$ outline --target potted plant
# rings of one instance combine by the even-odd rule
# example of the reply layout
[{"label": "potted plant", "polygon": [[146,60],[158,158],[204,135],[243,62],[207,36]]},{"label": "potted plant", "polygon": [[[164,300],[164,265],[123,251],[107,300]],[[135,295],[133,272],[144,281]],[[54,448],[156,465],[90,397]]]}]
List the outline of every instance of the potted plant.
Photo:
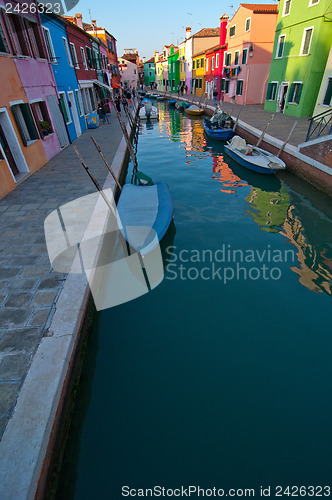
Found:
[{"label": "potted plant", "polygon": [[44,136],[50,134],[48,133],[52,132],[52,128],[49,122],[48,122],[44,120],[42,121],[40,121],[40,125],[43,132]]}]

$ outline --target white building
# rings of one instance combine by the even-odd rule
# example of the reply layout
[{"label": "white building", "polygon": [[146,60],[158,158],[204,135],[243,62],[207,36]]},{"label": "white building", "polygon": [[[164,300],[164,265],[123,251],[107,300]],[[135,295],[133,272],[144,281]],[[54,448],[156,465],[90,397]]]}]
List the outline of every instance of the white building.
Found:
[{"label": "white building", "polygon": [[136,64],[127,60],[123,58],[119,57],[118,60],[118,64],[120,72],[121,80],[123,86],[134,87],[136,88],[138,85],[139,77],[138,72],[138,68]]}]

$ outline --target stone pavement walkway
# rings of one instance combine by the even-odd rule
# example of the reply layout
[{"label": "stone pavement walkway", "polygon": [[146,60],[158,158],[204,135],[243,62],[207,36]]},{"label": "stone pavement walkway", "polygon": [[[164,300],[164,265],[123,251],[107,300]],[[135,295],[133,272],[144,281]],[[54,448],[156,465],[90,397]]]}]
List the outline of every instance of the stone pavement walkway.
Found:
[{"label": "stone pavement walkway", "polygon": [[[40,341],[51,320],[55,310],[55,305],[67,275],[53,272],[48,257],[44,233],[44,221],[48,214],[65,203],[95,191],[96,189],[83,168],[71,144],[37,172],[27,179],[0,201],[0,386],[0,439],[15,406],[18,395]],[[86,130],[74,143],[89,168],[101,185],[109,172],[91,140],[90,135],[94,136],[110,165],[123,136],[113,109],[110,124],[103,124],[97,129]]]},{"label": "stone pavement walkway", "polygon": [[[276,113],[266,132],[268,134],[285,142],[296,120],[298,122],[294,131],[289,141],[290,145],[297,146],[305,141],[309,125],[308,118],[297,118],[280,113]],[[239,119],[260,130],[262,131],[271,118],[272,112],[264,110],[264,105],[246,105],[246,106],[224,102],[222,102],[222,109],[233,116],[237,117],[240,111]],[[205,98],[201,99],[196,96],[188,95],[181,98],[190,102],[206,104],[213,107],[214,105],[213,99],[205,100]],[[177,99],[177,94],[174,95]]]}]

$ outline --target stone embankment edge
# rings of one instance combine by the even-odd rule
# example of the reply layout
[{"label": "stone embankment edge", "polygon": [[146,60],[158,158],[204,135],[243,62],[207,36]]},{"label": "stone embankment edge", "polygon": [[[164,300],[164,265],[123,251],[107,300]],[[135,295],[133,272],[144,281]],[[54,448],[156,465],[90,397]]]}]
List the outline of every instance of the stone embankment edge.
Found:
[{"label": "stone embankment edge", "polygon": [[[50,441],[54,440],[54,431],[57,421],[60,417],[62,401],[65,397],[66,387],[76,349],[90,298],[90,291],[85,274],[69,274],[56,304],[56,310],[48,330],[48,336],[43,337],[34,357],[30,368],[19,395],[13,416],[8,423],[0,443],[0,499],[5,500],[23,500],[43,497],[43,487],[37,487],[44,482],[42,475],[47,473],[49,446]],[[128,152],[126,141],[122,138],[112,163],[112,168],[116,176],[120,177],[126,165]],[[114,194],[117,187],[110,173],[106,179],[103,189],[112,188]],[[103,228],[107,221],[108,209],[103,210],[104,220],[100,220],[100,224]]]},{"label": "stone embankment edge", "polygon": [[[332,197],[332,168],[331,168],[312,158],[301,153],[298,148],[287,143],[280,156],[286,164],[288,169],[311,184],[318,189]],[[262,131],[239,119],[237,126],[237,130],[241,136],[251,143],[257,138],[261,136]],[[276,154],[284,142],[268,134],[265,134],[260,146],[265,149]],[[205,110],[212,115],[215,109],[214,107],[208,105]],[[303,147],[303,143],[299,146]],[[237,118],[231,117],[235,120]]]}]

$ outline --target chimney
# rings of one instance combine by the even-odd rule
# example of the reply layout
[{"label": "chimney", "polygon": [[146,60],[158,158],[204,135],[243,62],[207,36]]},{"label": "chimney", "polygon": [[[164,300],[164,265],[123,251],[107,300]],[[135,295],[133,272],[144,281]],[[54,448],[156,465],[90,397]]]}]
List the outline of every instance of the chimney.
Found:
[{"label": "chimney", "polygon": [[227,26],[229,18],[227,14],[224,14],[224,15],[220,17],[220,42],[219,46],[221,47],[225,45],[226,44]]},{"label": "chimney", "polygon": [[154,51],[154,59],[156,63],[158,60],[159,52],[158,51]]},{"label": "chimney", "polygon": [[77,13],[76,15],[75,13],[75,17],[76,25],[82,29],[83,29],[82,15],[81,13]]},{"label": "chimney", "polygon": [[143,60],[143,65],[146,61],[146,57],[144,55]]},{"label": "chimney", "polygon": [[92,20],[91,20],[93,27],[96,28],[96,20],[94,19]]},{"label": "chimney", "polygon": [[191,27],[186,27],[186,39],[188,39],[191,35]]}]

